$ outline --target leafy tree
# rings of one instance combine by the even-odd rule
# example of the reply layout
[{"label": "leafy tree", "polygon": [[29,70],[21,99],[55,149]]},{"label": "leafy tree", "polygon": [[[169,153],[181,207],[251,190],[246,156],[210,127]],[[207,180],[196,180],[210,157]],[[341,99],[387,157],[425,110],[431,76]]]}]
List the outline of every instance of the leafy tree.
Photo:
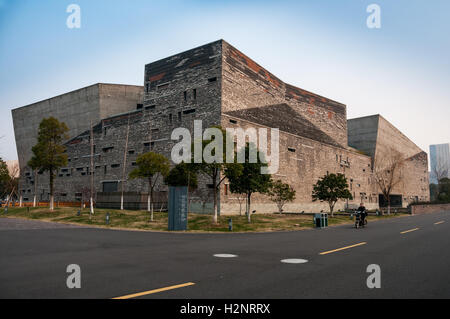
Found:
[{"label": "leafy tree", "polygon": [[339,199],[353,199],[353,198],[348,188],[349,186],[346,177],[342,174],[328,174],[323,177],[317,181],[313,188],[312,197],[314,202],[318,200],[328,202],[330,210],[331,217],[334,217],[333,213],[334,207],[336,203]]},{"label": "leafy tree", "polygon": [[450,179],[448,178],[442,178],[439,182],[439,187],[438,185],[439,190],[437,199],[442,202],[450,202]]},{"label": "leafy tree", "polygon": [[147,202],[147,211],[151,213],[151,221],[153,221],[153,194],[154,188],[158,180],[159,176],[165,177],[169,174],[170,166],[169,160],[163,155],[153,152],[148,152],[138,156],[136,161],[137,167],[131,173],[130,171],[129,177],[132,179],[140,178],[141,179],[147,179],[149,184],[149,192]]},{"label": "leafy tree", "polygon": [[436,201],[438,199],[439,191],[439,185],[437,184],[431,183],[430,186],[430,197],[431,201]]},{"label": "leafy tree", "polygon": [[7,190],[7,184],[9,180],[9,173],[7,165],[5,161],[3,161],[0,157],[0,191],[2,195],[1,196],[3,197]]},{"label": "leafy tree", "polygon": [[257,154],[257,159],[255,163],[249,163],[249,156],[251,148],[256,148],[256,146],[252,144],[247,144],[246,147],[240,149],[238,153],[244,152],[245,162],[226,167],[225,174],[230,183],[230,190],[234,193],[245,193],[247,198],[247,212],[248,222],[251,223],[251,195],[254,193],[268,193],[271,183],[271,179],[270,175],[261,173],[261,168],[267,166],[267,164],[260,160],[263,155],[260,151],[256,150]]},{"label": "leafy tree", "polygon": [[37,144],[32,149],[33,155],[28,165],[43,172],[48,171],[49,173],[50,197],[50,210],[54,210],[54,175],[58,168],[63,167],[67,165],[67,156],[65,153],[66,148],[63,144],[64,140],[68,139],[67,131],[69,130],[65,123],[59,121],[53,117],[49,117],[42,120],[39,126]]},{"label": "leafy tree", "polygon": [[288,202],[292,202],[295,198],[296,192],[289,184],[284,183],[283,184],[281,180],[276,180],[278,181],[273,182],[269,190],[269,194],[272,201],[276,203],[279,210],[280,215],[281,214],[283,210],[283,206]]},{"label": "leafy tree", "polygon": [[180,163],[172,168],[169,173],[165,178],[165,182],[170,186],[189,186],[189,191],[197,189],[198,185],[197,172],[195,168],[192,164]]},{"label": "leafy tree", "polygon": [[[226,143],[227,138],[229,138],[224,130],[220,127],[216,126],[222,133],[222,141],[217,141],[214,139],[218,137],[216,137],[209,140],[202,140],[202,154],[205,154],[205,150],[208,149],[212,157],[216,158],[217,155],[217,160],[215,159],[210,163],[206,162],[203,155],[201,163],[197,163],[193,160],[193,164],[198,171],[211,178],[213,191],[213,206],[214,208],[213,223],[218,223],[218,208],[217,199],[221,184],[225,180],[226,176],[221,176],[221,172],[222,174],[228,166],[228,169],[232,169],[234,163],[226,163],[226,153],[225,149]],[[221,153],[216,154],[217,149],[210,146],[217,142],[221,145],[222,148]],[[192,152],[193,159],[194,159],[194,151]],[[192,148],[194,149],[194,145]]]}]

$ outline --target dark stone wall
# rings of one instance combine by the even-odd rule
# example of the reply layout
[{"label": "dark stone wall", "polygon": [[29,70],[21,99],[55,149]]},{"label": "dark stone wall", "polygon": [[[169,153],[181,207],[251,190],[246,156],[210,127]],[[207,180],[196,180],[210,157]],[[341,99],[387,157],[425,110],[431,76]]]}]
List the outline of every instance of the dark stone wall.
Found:
[{"label": "dark stone wall", "polygon": [[[308,126],[315,126],[305,137],[324,141],[324,135],[327,135],[332,144],[347,147],[347,129],[346,106],[342,104],[285,83],[242,53],[224,41],[223,46],[223,65],[222,112],[227,113],[249,109],[260,108],[277,105],[287,105],[302,118]],[[281,110],[278,114],[281,122],[288,123],[292,118]],[[278,127],[287,131],[290,128]],[[298,134],[298,131],[291,133]]]}]

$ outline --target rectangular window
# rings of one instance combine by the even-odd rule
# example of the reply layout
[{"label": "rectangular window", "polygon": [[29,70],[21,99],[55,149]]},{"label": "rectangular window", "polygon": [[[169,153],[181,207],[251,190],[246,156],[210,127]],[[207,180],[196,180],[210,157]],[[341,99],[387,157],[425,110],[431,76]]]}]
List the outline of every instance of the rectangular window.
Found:
[{"label": "rectangular window", "polygon": [[288,151],[291,152],[296,152],[296,149],[292,148],[288,148]]},{"label": "rectangular window", "polygon": [[131,155],[135,153],[135,151],[134,150],[130,150],[128,151],[129,155]]},{"label": "rectangular window", "polygon": [[158,90],[161,90],[167,88],[169,85],[169,83],[164,83],[166,84],[162,84],[157,86]]},{"label": "rectangular window", "polygon": [[233,124],[237,124],[237,121],[232,119],[230,119],[229,122]]},{"label": "rectangular window", "polygon": [[114,182],[103,182],[103,192],[117,192],[118,190],[118,182],[116,181]]},{"label": "rectangular window", "polygon": [[181,121],[182,120],[182,116],[180,115],[183,113],[179,112],[178,113],[178,121]]},{"label": "rectangular window", "polygon": [[171,114],[169,114],[169,125],[172,125],[173,118],[172,120],[173,115]]},{"label": "rectangular window", "polygon": [[194,113],[197,111],[194,109],[189,109],[191,110],[187,110],[183,111],[183,115],[184,113],[185,115]]},{"label": "rectangular window", "polygon": [[196,100],[197,98],[197,89],[193,89],[193,99]]},{"label": "rectangular window", "polygon": [[107,174],[107,165],[104,165],[104,174]]},{"label": "rectangular window", "polygon": [[143,104],[137,104],[137,110],[139,110],[143,108]]},{"label": "rectangular window", "polygon": [[211,82],[209,83],[213,82],[217,81],[217,77],[211,77],[213,78],[210,78],[209,77],[208,82]]},{"label": "rectangular window", "polygon": [[187,91],[184,91],[184,101],[187,101]]},{"label": "rectangular window", "polygon": [[150,85],[150,83],[146,83],[146,93],[150,92],[149,91]]},{"label": "rectangular window", "polygon": [[120,167],[120,164],[112,164],[111,166],[112,168],[116,168]]},{"label": "rectangular window", "polygon": [[107,153],[114,149],[114,147],[110,146],[112,147],[108,147],[102,148],[102,151],[105,153]]},{"label": "rectangular window", "polygon": [[151,132],[152,134],[156,134],[159,133],[159,129],[155,128],[157,129],[152,129]]}]

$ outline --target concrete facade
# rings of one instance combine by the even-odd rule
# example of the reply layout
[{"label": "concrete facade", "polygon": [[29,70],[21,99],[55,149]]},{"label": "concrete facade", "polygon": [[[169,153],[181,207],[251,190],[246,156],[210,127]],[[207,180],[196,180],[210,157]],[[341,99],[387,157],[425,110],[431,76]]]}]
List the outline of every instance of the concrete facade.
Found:
[{"label": "concrete facade", "polygon": [[[325,203],[313,203],[311,196],[313,185],[318,179],[328,173],[343,173],[347,177],[354,200],[347,202],[338,202],[337,209],[356,205],[363,201],[371,209],[379,206],[379,192],[372,176],[373,159],[377,148],[390,144],[398,146],[408,159],[408,168],[405,172],[407,182],[396,191],[405,198],[404,205],[408,203],[411,197],[418,200],[428,200],[428,191],[424,191],[427,160],[426,155],[386,120],[378,116],[347,121],[345,105],[285,83],[239,51],[224,41],[220,40],[146,65],[144,87],[136,89],[136,97],[143,95],[142,105],[132,105],[111,95],[108,100],[101,98],[106,108],[98,110],[110,110],[107,105],[114,104],[126,113],[108,116],[100,111],[93,116],[95,153],[94,176],[96,192],[120,190],[123,177],[124,154],[126,154],[125,177],[133,169],[138,155],[151,150],[162,154],[170,158],[172,147],[179,141],[170,139],[174,128],[183,127],[193,132],[193,120],[201,120],[204,129],[218,124],[225,128],[280,128],[280,169],[273,177],[288,183],[297,191],[296,201],[285,206],[285,211],[302,211],[309,212],[329,209]],[[88,188],[90,176],[90,132],[86,126],[66,144],[70,164],[58,172],[54,187],[65,202],[78,200],[84,189]],[[209,185],[211,181],[205,177],[200,177],[198,190],[191,196],[191,211],[211,212],[212,193]],[[220,209],[222,213],[231,214],[239,213],[239,202],[225,181],[220,190]],[[264,195],[255,194],[252,198],[253,209],[261,213],[276,212],[276,206]],[[25,169],[21,190],[31,201],[34,181],[31,171]],[[147,192],[148,186],[144,180],[126,180],[125,192]],[[32,143],[24,138],[19,128],[23,115],[17,113],[14,124],[20,134],[15,136],[21,151],[25,151]],[[38,176],[39,195],[43,200],[48,192],[48,182],[46,176]],[[156,189],[162,193],[168,189],[161,180]],[[125,151],[125,139],[128,129],[129,133],[128,149]],[[26,126],[27,133],[33,129]]]}]

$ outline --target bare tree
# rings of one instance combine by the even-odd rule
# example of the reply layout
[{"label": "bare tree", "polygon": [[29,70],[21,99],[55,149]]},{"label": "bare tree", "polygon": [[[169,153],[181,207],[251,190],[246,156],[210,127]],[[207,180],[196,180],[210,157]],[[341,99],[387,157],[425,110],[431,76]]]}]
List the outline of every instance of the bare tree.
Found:
[{"label": "bare tree", "polygon": [[448,167],[447,167],[441,162],[439,162],[431,168],[432,170],[433,177],[435,177],[436,178],[438,187],[437,188],[438,192],[437,197],[439,197],[441,186],[440,188],[442,179],[450,177],[449,176],[449,174]]},{"label": "bare tree", "polygon": [[403,179],[402,170],[403,165],[405,160],[401,153],[396,150],[392,148],[389,148],[381,152],[377,152],[374,162],[374,169],[373,167],[374,178],[388,205],[388,214],[390,214],[391,204],[391,200],[390,196],[394,188],[401,183]]},{"label": "bare tree", "polygon": [[9,177],[6,185],[6,189],[8,194],[7,199],[6,206],[9,206],[10,202],[14,195],[18,196],[18,177],[20,173],[20,169],[18,164],[17,163],[10,165],[8,168]]}]

